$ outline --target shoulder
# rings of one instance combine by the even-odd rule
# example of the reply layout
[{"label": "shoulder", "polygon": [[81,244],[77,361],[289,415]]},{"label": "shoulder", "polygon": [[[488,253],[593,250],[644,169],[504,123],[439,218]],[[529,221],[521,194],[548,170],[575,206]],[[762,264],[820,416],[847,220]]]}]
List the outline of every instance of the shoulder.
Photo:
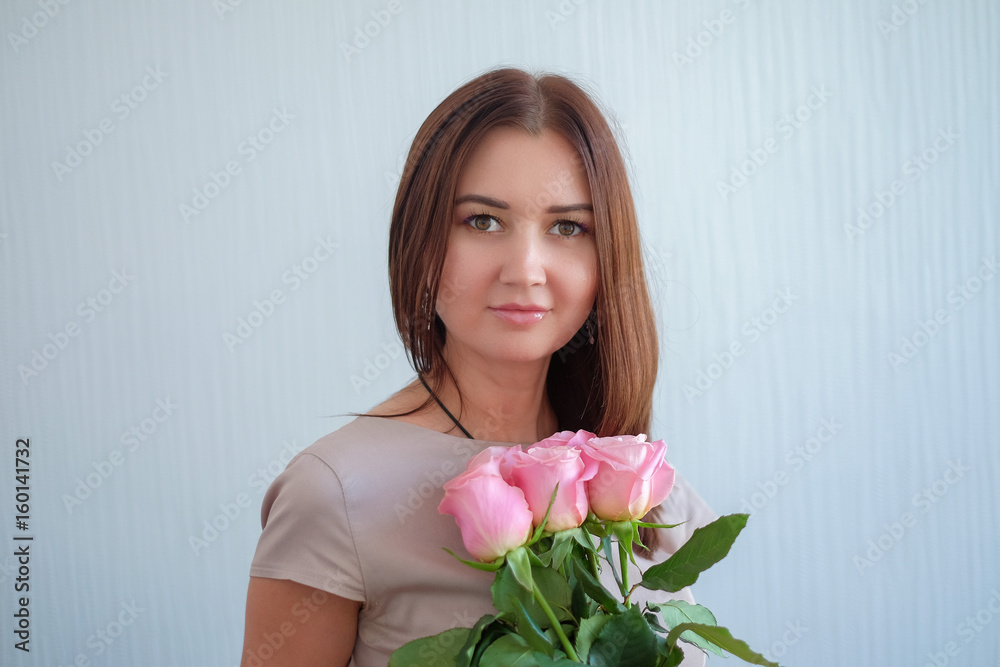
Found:
[{"label": "shoulder", "polygon": [[433,400],[422,385],[415,380],[390,397],[367,412],[367,416],[379,416],[443,433],[454,433],[455,425],[434,405]]},{"label": "shoulder", "polygon": [[442,477],[449,478],[460,472],[466,461],[480,451],[487,443],[456,437],[407,422],[382,417],[360,416],[335,431],[321,438],[292,458],[287,467],[274,481],[266,494],[263,511],[267,513],[271,500],[280,495],[293,499],[298,507],[320,504],[327,508],[338,506],[346,509],[348,513],[365,512],[367,517],[376,508],[382,507],[386,499],[406,490],[428,478],[438,479]]},{"label": "shoulder", "polygon": [[451,442],[453,438],[433,429],[412,421],[379,416],[363,415],[357,417],[340,428],[322,437],[292,458],[286,471],[304,465],[316,465],[320,463],[334,471],[346,474],[354,467],[368,468],[374,465],[383,465],[389,462],[410,459],[429,449],[439,449],[443,443]]},{"label": "shoulder", "polygon": [[405,440],[392,420],[358,417],[336,430],[324,436],[292,457],[285,469],[271,483],[266,492],[262,506],[262,524],[274,518],[281,508],[293,509],[299,513],[328,512],[345,505],[345,496],[359,470],[369,466],[373,460],[398,446]]}]

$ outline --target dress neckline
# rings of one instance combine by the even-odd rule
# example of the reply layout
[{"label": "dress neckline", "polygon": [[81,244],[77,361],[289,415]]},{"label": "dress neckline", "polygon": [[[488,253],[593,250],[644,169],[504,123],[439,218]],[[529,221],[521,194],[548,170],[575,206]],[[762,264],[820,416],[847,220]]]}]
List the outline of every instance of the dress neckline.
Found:
[{"label": "dress neckline", "polygon": [[463,435],[453,435],[401,420],[375,415],[359,415],[358,418],[386,421],[423,432],[440,436],[442,439],[457,440],[468,442],[484,443],[485,445],[511,447],[517,445],[526,446],[533,443],[513,443],[500,441],[486,440],[475,438],[468,438]]}]

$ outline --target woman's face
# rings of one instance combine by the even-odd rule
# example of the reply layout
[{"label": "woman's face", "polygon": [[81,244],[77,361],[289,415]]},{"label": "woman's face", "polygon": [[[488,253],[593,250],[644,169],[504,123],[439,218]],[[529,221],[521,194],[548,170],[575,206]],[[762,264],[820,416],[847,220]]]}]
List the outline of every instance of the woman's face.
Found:
[{"label": "woman's face", "polygon": [[544,360],[567,343],[585,322],[595,302],[599,272],[590,187],[576,150],[562,135],[548,129],[536,136],[517,128],[500,127],[489,132],[478,145],[460,176],[436,308],[447,330],[447,351],[488,362],[527,362]]}]

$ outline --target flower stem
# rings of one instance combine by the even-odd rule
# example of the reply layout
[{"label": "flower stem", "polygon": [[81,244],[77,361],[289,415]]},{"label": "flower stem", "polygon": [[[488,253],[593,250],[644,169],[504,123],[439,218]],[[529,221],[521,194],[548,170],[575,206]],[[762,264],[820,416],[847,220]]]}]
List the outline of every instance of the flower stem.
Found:
[{"label": "flower stem", "polygon": [[552,625],[553,630],[555,631],[569,659],[575,662],[581,662],[573,647],[548,603],[538,587],[534,582],[532,588],[533,595]]},{"label": "flower stem", "polygon": [[600,575],[597,556],[589,551],[587,551],[586,555],[590,568],[592,575],[593,573],[594,578],[599,580]]},{"label": "flower stem", "polygon": [[631,606],[629,600],[632,594],[641,586],[641,582],[634,585],[630,588],[628,593],[625,597],[623,604],[627,607]]},{"label": "flower stem", "polygon": [[624,603],[626,607],[632,606],[628,599],[630,592],[628,570],[628,556],[625,545],[619,542],[619,561],[621,569],[621,591],[623,596],[625,596]]}]

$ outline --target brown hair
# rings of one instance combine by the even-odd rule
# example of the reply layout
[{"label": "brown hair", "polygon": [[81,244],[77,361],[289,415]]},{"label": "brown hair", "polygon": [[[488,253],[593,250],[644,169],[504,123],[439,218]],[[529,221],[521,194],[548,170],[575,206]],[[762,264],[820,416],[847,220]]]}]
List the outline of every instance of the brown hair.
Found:
[{"label": "brown hair", "polygon": [[655,320],[646,286],[639,233],[625,165],[611,129],[595,102],[579,85],[559,75],[534,76],[518,69],[500,69],[486,72],[454,91],[429,115],[416,134],[402,174],[392,214],[389,242],[390,287],[395,321],[413,368],[438,388],[449,370],[443,356],[445,329],[432,310],[438,298],[453,298],[462,286],[440,285],[459,174],[484,134],[499,126],[514,126],[536,135],[546,128],[559,132],[576,148],[591,189],[600,275],[594,312],[576,337],[551,357],[546,389],[562,430],[588,429],[600,436],[649,432],[653,390],[657,372],[658,348]]}]

